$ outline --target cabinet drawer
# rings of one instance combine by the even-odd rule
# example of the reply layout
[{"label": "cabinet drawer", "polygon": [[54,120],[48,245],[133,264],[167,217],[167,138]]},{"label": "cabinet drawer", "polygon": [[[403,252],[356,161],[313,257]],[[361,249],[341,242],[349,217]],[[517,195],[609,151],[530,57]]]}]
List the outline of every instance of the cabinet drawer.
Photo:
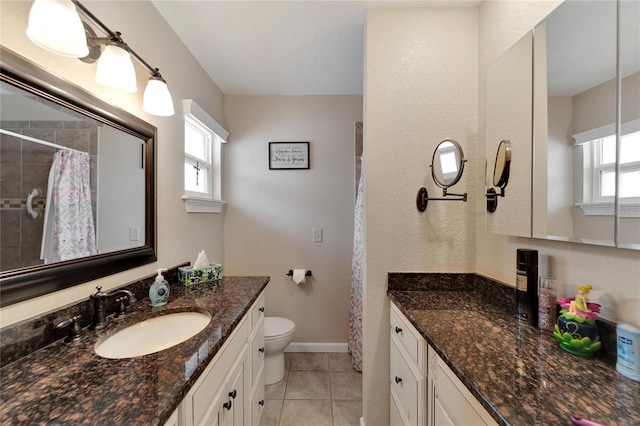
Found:
[{"label": "cabinet drawer", "polygon": [[251,307],[250,311],[251,331],[255,328],[260,319],[264,318],[265,306],[265,295],[263,291],[258,298]]},{"label": "cabinet drawer", "polygon": [[391,306],[390,317],[390,322],[391,334],[395,335],[411,359],[422,373],[426,375],[426,370],[424,364],[424,339],[410,322],[404,318],[401,312],[399,312],[397,307],[392,302]]},{"label": "cabinet drawer", "polygon": [[250,382],[252,386],[260,373],[263,365],[264,365],[265,350],[264,335],[264,321],[260,321],[257,326],[256,332],[250,345],[251,349],[251,375]]},{"label": "cabinet drawer", "polygon": [[392,392],[397,396],[397,402],[399,411],[403,414],[411,426],[418,426],[418,409],[419,399],[422,394],[419,387],[424,385],[424,379],[415,376],[410,367],[402,356],[393,338],[390,345],[390,384]]}]

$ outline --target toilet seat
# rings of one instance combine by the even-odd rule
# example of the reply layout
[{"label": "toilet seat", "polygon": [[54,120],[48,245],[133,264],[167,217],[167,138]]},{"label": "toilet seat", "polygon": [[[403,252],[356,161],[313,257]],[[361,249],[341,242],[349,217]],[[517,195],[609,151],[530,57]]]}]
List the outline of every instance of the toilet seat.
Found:
[{"label": "toilet seat", "polygon": [[295,323],[287,318],[277,317],[265,317],[264,332],[265,340],[274,339],[282,337],[292,333],[295,331]]}]

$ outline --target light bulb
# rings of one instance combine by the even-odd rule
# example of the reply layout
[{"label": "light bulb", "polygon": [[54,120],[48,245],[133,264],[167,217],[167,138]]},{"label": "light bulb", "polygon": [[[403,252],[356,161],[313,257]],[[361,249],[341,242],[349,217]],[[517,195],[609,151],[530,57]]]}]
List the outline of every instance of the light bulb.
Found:
[{"label": "light bulb", "polygon": [[133,93],[137,91],[136,75],[132,61],[129,52],[117,45],[108,43],[98,60],[95,79],[99,84],[110,87],[130,93]]},{"label": "light bulb", "polygon": [[143,110],[150,114],[158,116],[170,116],[174,115],[173,101],[165,81],[158,77],[150,77],[143,96]]},{"label": "light bulb", "polygon": [[26,33],[29,39],[37,45],[54,53],[67,57],[82,58],[89,54],[84,27],[73,3],[69,0],[35,0],[30,10]]}]

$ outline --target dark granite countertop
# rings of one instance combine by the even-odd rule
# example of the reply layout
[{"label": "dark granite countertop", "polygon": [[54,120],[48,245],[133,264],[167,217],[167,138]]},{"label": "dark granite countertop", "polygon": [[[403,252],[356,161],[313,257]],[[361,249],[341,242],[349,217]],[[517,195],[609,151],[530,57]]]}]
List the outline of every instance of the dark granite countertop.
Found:
[{"label": "dark granite countertop", "polygon": [[[68,345],[60,340],[0,368],[0,420],[1,424],[108,425],[161,425],[166,421],[249,309],[269,281],[269,277],[225,277],[218,285],[206,284],[190,287],[172,284],[170,301],[164,307],[152,308],[148,299],[141,299],[131,307],[129,315],[122,320],[112,321],[106,329],[98,331],[83,330],[81,339]],[[202,332],[178,345],[157,353],[134,358],[117,360],[101,358],[92,349],[98,339],[143,319],[168,313],[182,311],[199,311],[212,313],[211,322]]]},{"label": "dark granite countertop", "polygon": [[508,425],[571,425],[570,416],[576,416],[607,425],[640,425],[640,384],[617,373],[610,364],[598,358],[583,358],[562,351],[551,333],[542,333],[532,326],[519,324],[515,318],[500,307],[489,303],[475,290],[455,291],[400,291],[391,289],[387,294],[390,298],[499,424]]}]

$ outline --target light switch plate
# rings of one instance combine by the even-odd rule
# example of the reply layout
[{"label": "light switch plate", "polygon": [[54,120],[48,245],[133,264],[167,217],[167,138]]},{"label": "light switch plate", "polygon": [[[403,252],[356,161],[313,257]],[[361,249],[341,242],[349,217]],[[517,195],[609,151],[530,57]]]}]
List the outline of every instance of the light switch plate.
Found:
[{"label": "light switch plate", "polygon": [[316,242],[322,242],[323,240],[323,229],[321,228],[313,228],[313,241]]}]

